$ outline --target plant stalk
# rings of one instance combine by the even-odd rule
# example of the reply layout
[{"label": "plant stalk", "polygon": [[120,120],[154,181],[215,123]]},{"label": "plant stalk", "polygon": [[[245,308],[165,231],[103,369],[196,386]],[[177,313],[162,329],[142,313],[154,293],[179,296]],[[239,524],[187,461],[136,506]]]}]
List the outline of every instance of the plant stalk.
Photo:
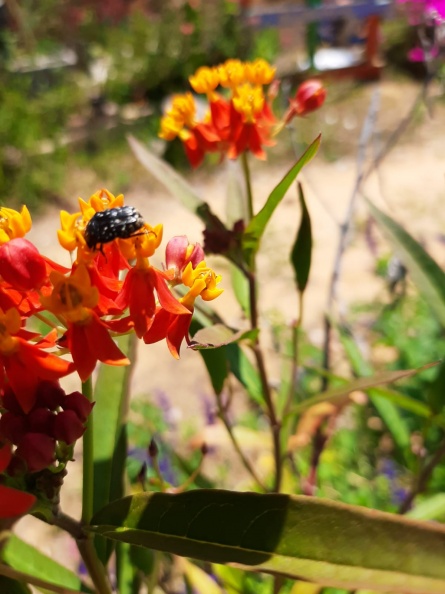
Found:
[{"label": "plant stalk", "polygon": [[[93,437],[94,415],[94,408],[90,414],[88,420],[86,430],[83,436],[83,478],[82,501],[82,524],[88,524],[93,514],[94,482],[94,460]],[[91,403],[93,399],[93,392],[92,379],[91,377],[82,383],[82,393]]]}]

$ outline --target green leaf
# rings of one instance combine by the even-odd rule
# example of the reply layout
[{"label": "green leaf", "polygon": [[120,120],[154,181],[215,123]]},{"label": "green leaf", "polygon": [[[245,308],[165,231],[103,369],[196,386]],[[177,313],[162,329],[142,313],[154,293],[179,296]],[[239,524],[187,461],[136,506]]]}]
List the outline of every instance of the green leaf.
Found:
[{"label": "green leaf", "polygon": [[[412,454],[410,444],[410,429],[394,403],[387,399],[382,397],[379,393],[374,391],[374,387],[368,386],[369,389],[368,394],[379,415],[389,430],[395,442],[402,452],[408,464],[412,459]],[[339,327],[340,338],[351,365],[354,373],[358,376],[371,376],[373,371],[372,368],[364,358],[353,337],[344,327]],[[415,370],[407,370],[416,373],[421,370],[429,368],[434,363]]]},{"label": "green leaf", "polygon": [[[398,380],[412,376],[430,367],[435,364],[429,364],[417,369],[393,371],[383,372],[374,376],[369,376],[350,381],[341,386],[327,390],[313,397],[306,399],[291,409],[290,414],[295,414],[300,413],[317,404],[324,402],[336,403],[352,392],[358,390],[364,391],[379,385],[384,384],[392,383]],[[376,390],[376,396],[389,399],[398,404],[404,403],[406,407],[422,412],[422,416],[430,416],[428,408],[421,403],[397,393],[396,392],[380,393]]]},{"label": "green leaf", "polygon": [[167,188],[176,199],[186,208],[195,214],[205,223],[208,228],[212,229],[216,228],[221,229],[225,228],[217,216],[213,214],[208,204],[199,196],[188,182],[179,173],[163,160],[159,158],[146,149],[146,147],[130,134],[127,138],[132,150],[136,157],[145,169],[163,185]]},{"label": "green leaf", "polygon": [[230,368],[231,371],[238,380],[244,387],[253,400],[259,404],[264,404],[264,399],[261,382],[257,371],[244,352],[240,345],[233,343],[226,346],[226,355],[229,362]]},{"label": "green leaf", "polygon": [[427,399],[432,411],[437,414],[444,410],[445,402],[445,360],[443,360],[438,370],[438,372],[435,378],[429,387],[426,392]]},{"label": "green leaf", "polygon": [[264,206],[251,220],[245,230],[243,237],[243,251],[246,262],[251,265],[254,256],[258,250],[261,238],[268,223],[273,213],[302,169],[317,153],[321,140],[320,134],[307,149],[298,161],[289,171],[274,189],[269,196]]},{"label": "green leaf", "polygon": [[413,237],[391,218],[385,214],[369,201],[367,201],[371,213],[387,237],[393,245],[399,256],[410,273],[412,278],[418,289],[435,312],[442,325],[445,326],[445,274],[436,262]]},{"label": "green leaf", "polygon": [[197,490],[181,494],[145,493],[114,502],[93,517],[94,530],[109,538],[171,553],[215,563],[237,563],[249,570],[275,573],[319,583],[323,585],[350,589],[371,588],[405,594],[443,594],[445,590],[445,526],[416,522],[402,517],[312,497],[270,494],[266,495],[215,490]]},{"label": "green leaf", "polygon": [[[125,462],[127,454],[126,414],[129,396],[129,384],[133,366],[113,366],[101,364],[94,390],[94,398],[96,402],[94,409],[93,441],[94,455],[94,498],[93,507],[94,511],[100,509],[110,501],[122,497],[124,493]],[[133,361],[136,339],[133,333],[117,337],[118,347]],[[100,559],[105,563],[112,550],[105,550],[105,542],[97,541],[96,546]]]},{"label": "green leaf", "polygon": [[230,267],[231,281],[231,286],[238,303],[242,309],[245,316],[249,319],[250,313],[249,292],[249,288],[248,281],[245,276],[243,272],[236,266],[230,263],[229,262]]},{"label": "green leaf", "polygon": [[254,341],[258,334],[258,329],[235,332],[223,324],[214,324],[216,325],[202,328],[194,334],[189,347],[195,350],[210,349],[214,349],[245,340]]},{"label": "green leaf", "polygon": [[295,273],[297,287],[300,293],[304,292],[308,281],[311,262],[312,242],[312,235],[310,215],[307,208],[301,183],[298,184],[299,199],[302,211],[300,224],[295,242],[291,252],[291,260]]},{"label": "green leaf", "polygon": [[429,497],[417,504],[417,500],[414,508],[407,513],[407,516],[413,519],[422,520],[445,520],[445,493],[439,493]]},{"label": "green leaf", "polygon": [[84,585],[76,574],[56,562],[42,553],[32,546],[26,543],[14,535],[11,535],[0,550],[0,559],[15,571],[21,574],[23,580],[42,588],[46,587],[50,590],[56,592],[91,592],[91,590]]},{"label": "green leaf", "polygon": [[143,167],[154,177],[171,192],[172,195],[176,198],[189,210],[196,213],[199,208],[205,203],[201,198],[184,178],[179,173],[163,160],[153,154],[141,143],[132,135],[128,135],[127,139],[131,149]]}]

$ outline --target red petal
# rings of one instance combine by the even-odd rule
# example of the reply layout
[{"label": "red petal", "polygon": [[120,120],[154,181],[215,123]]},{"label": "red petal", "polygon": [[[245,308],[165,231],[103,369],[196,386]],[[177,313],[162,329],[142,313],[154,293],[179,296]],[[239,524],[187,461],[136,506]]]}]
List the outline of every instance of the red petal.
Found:
[{"label": "red petal", "polygon": [[10,518],[22,515],[28,512],[36,500],[34,495],[27,493],[1,485],[0,486],[0,519]]}]

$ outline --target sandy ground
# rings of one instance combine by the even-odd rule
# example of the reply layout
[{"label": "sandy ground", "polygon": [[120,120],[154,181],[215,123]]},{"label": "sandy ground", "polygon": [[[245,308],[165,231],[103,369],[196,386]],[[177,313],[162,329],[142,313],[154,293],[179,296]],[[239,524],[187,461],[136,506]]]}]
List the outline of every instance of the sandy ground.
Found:
[{"label": "sandy ground", "polygon": [[[301,175],[312,220],[314,236],[313,264],[306,299],[304,326],[315,343],[321,339],[321,326],[339,233],[356,178],[356,151],[361,125],[375,87],[371,85],[363,88],[348,104],[328,105],[319,125],[330,147],[337,145],[336,158],[328,160],[322,150]],[[445,231],[445,141],[445,108],[443,104],[436,107],[433,119],[424,113],[405,135],[363,187],[363,193],[376,204],[389,212],[432,251],[441,263],[445,262],[444,248],[438,238]],[[212,392],[199,354],[184,349],[179,363],[169,355],[164,343],[151,346],[141,345],[132,390],[134,397],[146,397],[160,390],[168,395],[179,423],[197,431],[203,423],[202,397]],[[288,323],[297,316],[293,276],[288,254],[295,237],[300,215],[296,192],[291,189],[275,213],[264,238],[258,262],[261,300],[261,318],[264,326],[263,339],[268,343],[271,321],[277,318]],[[368,215],[365,203],[359,199],[343,262],[339,293],[340,310],[347,313],[348,305],[362,301],[370,302],[384,298],[384,287],[374,274],[375,258],[368,248],[363,232]],[[148,176],[141,176],[125,195],[126,202],[139,208],[150,224],[164,223],[164,243],[175,234],[187,234],[191,241],[201,241],[202,225],[173,198]],[[381,106],[375,127],[375,146],[379,146],[407,113],[418,90],[413,84],[387,80],[380,86]],[[223,166],[210,173],[194,173],[189,180],[217,214],[225,217],[227,166]],[[254,191],[257,208],[261,207],[268,194],[294,162],[291,152],[266,164],[254,164]],[[30,237],[43,253],[63,263],[66,255],[57,244],[58,212],[49,208],[45,215],[35,221]],[[210,258],[212,265],[224,275],[223,284],[227,289],[217,302],[217,309],[232,326],[241,326],[243,321],[229,286],[229,277],[226,264],[220,258]],[[76,514],[79,508],[79,475],[73,467],[64,499],[71,513]],[[19,523],[18,530],[28,540],[35,540],[35,520]],[[100,186],[78,187],[73,180],[74,194],[86,198]],[[58,558],[58,541],[44,539],[44,551]],[[380,254],[389,250],[378,238]],[[109,188],[115,194],[120,188]]]}]

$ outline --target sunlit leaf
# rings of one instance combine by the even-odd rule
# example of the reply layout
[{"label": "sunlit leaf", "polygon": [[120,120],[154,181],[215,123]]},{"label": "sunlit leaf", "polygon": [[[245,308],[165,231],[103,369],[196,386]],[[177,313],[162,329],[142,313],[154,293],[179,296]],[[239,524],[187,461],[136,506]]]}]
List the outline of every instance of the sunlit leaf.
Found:
[{"label": "sunlit leaf", "polygon": [[443,411],[445,407],[445,360],[443,360],[438,370],[438,372],[435,378],[429,387],[426,391],[426,396],[431,409],[435,413],[439,413]]},{"label": "sunlit leaf", "polygon": [[[93,412],[95,421],[93,426],[94,474],[94,510],[98,510],[111,501],[120,497],[124,494],[123,478],[127,451],[127,440],[125,418],[125,410],[128,404],[129,392],[129,383],[132,370],[132,366],[113,366],[101,364],[94,390],[94,397],[96,402]],[[135,359],[132,351],[135,347],[136,339],[133,333],[117,337],[118,345],[122,352],[129,356],[130,360]],[[96,545],[101,560],[105,562],[111,552],[110,548],[105,549],[105,543],[98,541]]]},{"label": "sunlit leaf", "polygon": [[351,381],[344,385],[327,390],[313,397],[306,399],[291,409],[291,414],[299,413],[319,403],[326,402],[335,403],[341,401],[344,397],[357,390],[367,390],[373,387],[394,382],[414,375],[436,364],[432,363],[417,369],[391,371],[383,372],[373,376],[356,379]]},{"label": "sunlit leaf", "polygon": [[416,522],[403,517],[311,497],[269,494],[243,493],[215,490],[196,490],[177,495],[161,493],[144,493],[113,502],[93,517],[94,530],[109,538],[171,553],[215,563],[237,563],[249,570],[271,572],[316,582],[322,585],[351,589],[366,588],[405,594],[442,594],[445,590],[445,527],[437,524]]},{"label": "sunlit leaf", "polygon": [[[381,418],[390,432],[395,442],[405,457],[407,462],[410,463],[412,459],[412,454],[410,446],[411,434],[407,422],[400,412],[395,404],[388,399],[382,396],[375,387],[380,384],[375,384],[372,386],[367,386],[368,394],[372,402]],[[350,362],[354,374],[361,378],[366,382],[373,373],[372,367],[364,358],[353,337],[344,327],[339,326],[340,339]],[[436,363],[433,363],[412,371],[411,375],[417,372],[430,367]]]},{"label": "sunlit leaf", "polygon": [[222,224],[216,216],[212,213],[208,204],[202,200],[202,199],[192,187],[176,170],[163,160],[153,154],[141,143],[131,135],[128,135],[128,142],[134,154],[145,169],[163,185],[168,189],[173,196],[187,209],[195,214],[205,223],[208,228],[218,227]]},{"label": "sunlit leaf", "polygon": [[188,583],[191,587],[194,594],[224,594],[224,592],[214,579],[202,569],[193,563],[183,558],[180,567],[184,574]]},{"label": "sunlit leaf", "polygon": [[[91,590],[84,585],[76,574],[42,553],[32,546],[26,543],[13,534],[0,548],[0,560],[8,565],[11,569],[20,574],[23,580],[28,582],[41,588],[47,587],[51,592],[91,592]],[[0,571],[4,575],[4,571]]]},{"label": "sunlit leaf", "polygon": [[312,233],[310,216],[306,204],[301,183],[298,186],[299,199],[301,208],[301,220],[297,235],[296,240],[291,251],[291,260],[295,273],[297,287],[300,292],[304,292],[308,281],[311,263],[312,241]]},{"label": "sunlit leaf", "polygon": [[371,213],[381,228],[383,232],[392,243],[398,255],[410,273],[412,279],[420,292],[433,309],[441,323],[445,327],[445,274],[438,264],[412,236],[401,226],[390,217],[382,212],[371,202],[367,201]]},{"label": "sunlit leaf", "polygon": [[258,250],[261,238],[273,213],[300,172],[303,168],[317,153],[321,140],[321,136],[318,136],[308,148],[297,162],[272,191],[263,207],[251,220],[245,230],[243,238],[243,251],[246,262],[251,264],[253,257]]},{"label": "sunlit leaf", "polygon": [[243,340],[247,340],[254,341],[258,334],[258,330],[251,330],[235,332],[223,324],[219,324],[212,326],[203,328],[194,334],[193,338],[189,346],[194,350],[211,349],[222,347],[232,343],[239,342]]},{"label": "sunlit leaf", "polygon": [[415,507],[407,513],[408,517],[419,520],[443,520],[445,517],[445,493],[438,493],[427,498],[420,502],[416,501]]}]

